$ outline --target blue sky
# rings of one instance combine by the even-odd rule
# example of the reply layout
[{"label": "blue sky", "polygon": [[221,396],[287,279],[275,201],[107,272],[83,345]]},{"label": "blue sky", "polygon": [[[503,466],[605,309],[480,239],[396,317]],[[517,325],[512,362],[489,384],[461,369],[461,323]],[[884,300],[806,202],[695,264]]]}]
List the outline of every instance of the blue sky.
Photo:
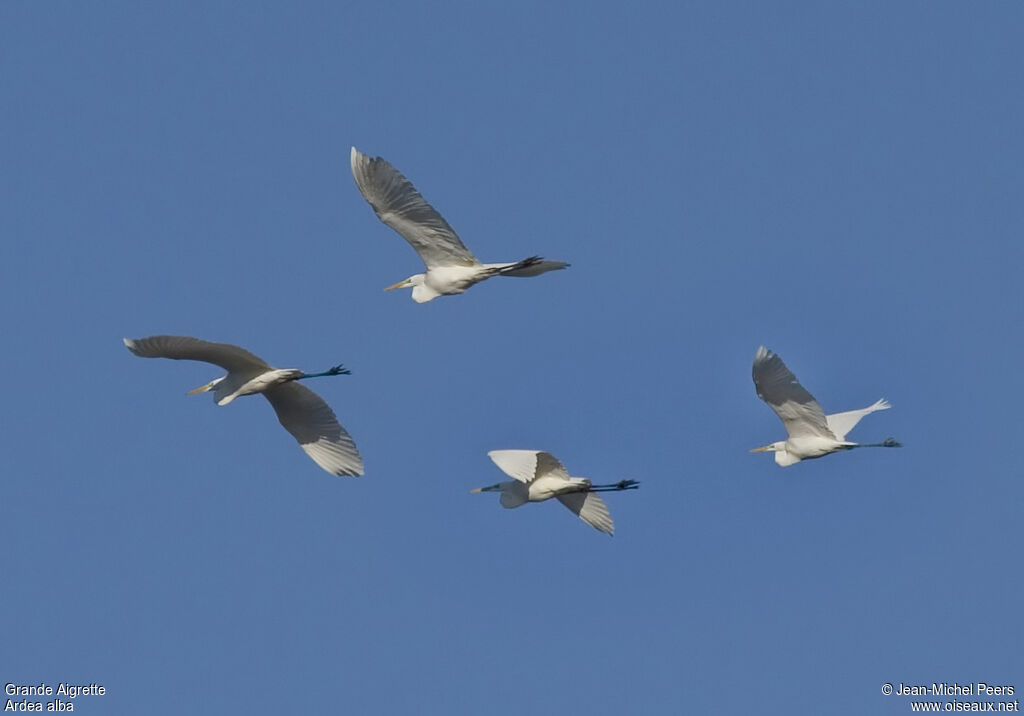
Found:
[{"label": "blue sky", "polygon": [[[882,683],[982,682],[1023,686],[1020,544],[1024,486],[1020,453],[1024,151],[1020,4],[1006,2],[802,3],[139,3],[10,2],[0,5],[0,303],[4,320],[3,601],[0,677],[5,683],[101,683],[108,693],[75,702],[82,714],[277,713],[613,714],[632,713],[907,713],[909,699],[881,694]],[[241,344],[278,366],[318,371],[342,361],[354,374],[315,382],[361,448],[368,474],[358,479],[330,478],[304,456],[259,397],[218,408],[185,392],[220,375],[215,366],[133,358],[120,340],[165,332]],[[573,263],[569,270],[526,280],[495,280],[422,306],[382,288],[421,270],[417,255],[360,198],[349,172],[349,146],[390,159],[445,216],[479,258],[498,262],[536,254]],[[747,450],[784,437],[780,422],[755,395],[749,367],[759,344],[776,350],[829,413],[888,398],[895,408],[867,417],[850,436],[866,442],[896,436],[905,449],[856,451],[783,468]],[[550,502],[508,510],[469,489],[504,479],[485,453],[493,448],[543,448],[595,481],[641,480],[640,491],[608,495],[617,535],[607,539]]]}]

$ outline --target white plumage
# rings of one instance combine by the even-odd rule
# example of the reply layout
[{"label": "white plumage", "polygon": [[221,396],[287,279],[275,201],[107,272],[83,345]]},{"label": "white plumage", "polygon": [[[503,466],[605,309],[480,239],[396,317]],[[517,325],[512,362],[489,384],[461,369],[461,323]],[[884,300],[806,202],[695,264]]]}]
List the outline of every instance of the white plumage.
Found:
[{"label": "white plumage", "polygon": [[412,287],[412,299],[419,303],[427,302],[439,296],[464,293],[471,285],[496,275],[527,277],[567,267],[567,263],[547,260],[534,256],[516,262],[483,264],[468,250],[448,223],[422,196],[407,178],[382,157],[371,158],[352,147],[350,156],[352,173],[358,188],[382,222],[391,227],[409,242],[426,265],[427,271],[410,277],[384,290]]},{"label": "white plumage", "polygon": [[783,466],[792,465],[801,460],[820,457],[839,450],[861,447],[900,447],[899,443],[890,437],[881,443],[861,444],[846,441],[845,437],[864,416],[876,411],[891,408],[890,404],[883,399],[864,409],[843,412],[826,416],[817,401],[797,380],[778,355],[761,345],[755,356],[752,373],[757,393],[776,413],[783,422],[789,438],[750,451],[755,452],[773,451],[776,464]]},{"label": "white plumage", "polygon": [[332,474],[350,476],[363,475],[364,466],[360,455],[351,437],[338,422],[334,412],[320,396],[296,381],[313,377],[346,374],[347,370],[338,365],[322,373],[307,374],[295,369],[275,369],[257,356],[235,345],[211,342],[190,337],[164,335],[138,339],[123,339],[127,348],[137,356],[205,361],[224,368],[228,374],[194,390],[190,394],[213,391],[216,405],[226,405],[239,396],[262,393],[273,407],[282,426],[292,434],[306,453],[322,468]]},{"label": "white plumage", "polygon": [[606,505],[596,491],[614,491],[637,488],[638,482],[625,480],[613,485],[593,485],[589,479],[570,476],[562,464],[550,453],[532,450],[496,450],[487,453],[494,463],[514,480],[472,490],[473,493],[496,491],[501,493],[500,501],[503,507],[514,508],[526,503],[543,501],[554,497],[585,522],[600,531],[612,536],[614,528],[613,521]]}]

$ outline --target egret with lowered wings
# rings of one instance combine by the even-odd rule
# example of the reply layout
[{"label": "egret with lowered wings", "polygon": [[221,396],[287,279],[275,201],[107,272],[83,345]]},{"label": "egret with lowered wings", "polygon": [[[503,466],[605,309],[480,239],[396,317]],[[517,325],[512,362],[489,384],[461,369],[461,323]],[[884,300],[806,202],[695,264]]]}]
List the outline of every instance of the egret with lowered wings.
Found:
[{"label": "egret with lowered wings", "polygon": [[240,396],[262,393],[273,407],[282,426],[293,435],[305,452],[322,468],[332,474],[350,476],[363,475],[363,461],[351,437],[338,422],[333,411],[321,397],[297,381],[315,377],[349,374],[340,364],[320,373],[308,374],[296,369],[275,369],[257,356],[235,345],[210,342],[191,337],[163,335],[137,339],[122,339],[129,350],[139,357],[196,360],[215,364],[227,370],[228,374],[194,390],[189,395],[213,390],[216,405],[224,406]]},{"label": "egret with lowered wings", "polygon": [[565,262],[545,260],[535,255],[516,262],[483,264],[469,251],[443,217],[425,200],[408,179],[383,158],[364,155],[353,147],[351,151],[351,167],[353,176],[360,191],[382,222],[391,227],[411,244],[426,266],[426,272],[414,275],[384,290],[412,287],[412,299],[421,304],[442,295],[461,294],[474,284],[493,276],[529,277],[567,267]]},{"label": "egret with lowered wings", "polygon": [[860,444],[844,440],[846,436],[863,417],[873,412],[890,408],[890,404],[883,398],[866,408],[826,416],[818,402],[800,384],[778,355],[761,345],[756,353],[753,365],[753,378],[758,396],[774,410],[784,424],[789,438],[750,451],[755,452],[773,451],[776,464],[786,467],[804,459],[816,458],[841,450],[865,447],[902,447],[891,437],[880,443]]},{"label": "egret with lowered wings", "polygon": [[487,453],[494,463],[514,480],[472,490],[473,493],[496,491],[501,493],[500,502],[504,508],[515,508],[527,502],[540,502],[554,497],[585,522],[601,532],[612,535],[614,526],[610,513],[598,492],[618,491],[638,488],[639,483],[631,479],[608,485],[593,485],[589,479],[569,476],[562,464],[551,453],[531,450],[496,450]]}]

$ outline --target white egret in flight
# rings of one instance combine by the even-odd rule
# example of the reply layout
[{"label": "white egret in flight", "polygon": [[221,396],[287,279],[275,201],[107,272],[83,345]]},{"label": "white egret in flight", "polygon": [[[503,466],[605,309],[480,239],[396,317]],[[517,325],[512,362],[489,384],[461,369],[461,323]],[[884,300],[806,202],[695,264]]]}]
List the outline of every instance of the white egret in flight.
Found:
[{"label": "white egret in flight", "polygon": [[442,295],[461,294],[474,284],[496,275],[520,277],[528,277],[567,267],[568,263],[545,260],[535,255],[517,262],[481,264],[465,246],[443,217],[425,200],[408,179],[382,157],[371,158],[351,147],[351,167],[353,176],[360,191],[382,222],[391,227],[409,242],[426,265],[426,273],[416,274],[384,290],[412,287],[412,299],[421,304]]},{"label": "white egret in flight", "polygon": [[516,479],[472,490],[473,493],[496,491],[501,492],[500,503],[504,508],[515,508],[527,502],[539,502],[555,497],[571,511],[597,530],[613,535],[613,521],[604,502],[596,492],[618,491],[638,488],[639,483],[633,480],[625,480],[609,485],[594,485],[586,478],[570,477],[561,463],[548,452],[530,450],[495,450],[487,454],[503,472]]},{"label": "white egret in flight", "polygon": [[773,451],[776,463],[781,466],[789,466],[801,460],[820,457],[839,450],[867,447],[902,447],[891,437],[880,443],[860,444],[846,441],[845,437],[865,415],[892,407],[884,398],[869,407],[825,416],[818,402],[800,384],[778,355],[761,345],[756,353],[753,365],[753,378],[758,396],[774,410],[784,424],[789,438],[750,451],[755,452]]},{"label": "white egret in flight", "polygon": [[241,396],[262,393],[273,407],[282,426],[295,437],[304,451],[322,468],[332,474],[349,476],[362,475],[364,468],[362,459],[351,437],[338,422],[333,411],[321,397],[296,381],[314,377],[350,374],[340,364],[322,373],[308,374],[296,369],[275,369],[257,356],[237,346],[206,341],[191,337],[163,335],[137,339],[122,339],[131,352],[140,357],[196,360],[215,364],[227,370],[228,374],[190,392],[190,395],[213,390],[215,403],[222,406]]}]

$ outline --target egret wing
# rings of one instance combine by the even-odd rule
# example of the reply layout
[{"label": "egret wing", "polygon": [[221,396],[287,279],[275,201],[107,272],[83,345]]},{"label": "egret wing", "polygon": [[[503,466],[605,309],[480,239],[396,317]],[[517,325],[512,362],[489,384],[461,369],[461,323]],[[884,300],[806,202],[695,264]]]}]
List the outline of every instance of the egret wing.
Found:
[{"label": "egret wing", "polygon": [[808,436],[834,437],[828,426],[822,408],[810,393],[800,385],[795,376],[785,365],[778,355],[761,345],[756,354],[753,365],[753,378],[758,396],[772,408],[782,421],[790,438]]},{"label": "egret wing", "polygon": [[364,468],[362,459],[351,437],[338,422],[334,412],[320,396],[300,383],[293,381],[272,387],[262,393],[273,407],[282,426],[292,434],[306,453],[321,467],[328,472],[337,475],[355,476],[363,474]]},{"label": "egret wing", "polygon": [[588,524],[598,530],[612,536],[614,527],[613,521],[606,505],[602,498],[598,494],[591,492],[575,492],[556,496],[559,501]]},{"label": "egret wing", "polygon": [[203,361],[220,366],[230,372],[259,374],[272,368],[264,360],[242,348],[231,344],[211,342],[187,336],[158,335],[145,338],[135,339],[124,338],[123,342],[130,351],[137,356],[150,358],[154,357]]},{"label": "egret wing", "polygon": [[569,480],[568,473],[559,461],[549,453],[541,451],[525,450],[494,450],[487,454],[501,470],[518,481],[528,484],[539,477],[548,476],[556,477]]},{"label": "egret wing", "polygon": [[506,488],[502,490],[500,497],[500,504],[505,508],[515,508],[529,501],[529,488],[526,484],[519,482],[510,482],[505,484]]},{"label": "egret wing", "polygon": [[351,151],[351,169],[358,188],[382,222],[396,231],[411,244],[428,268],[453,265],[473,266],[479,263],[472,253],[465,247],[455,232],[445,220],[422,196],[407,178],[388,162],[380,157],[372,158],[361,153],[353,147]]},{"label": "egret wing", "polygon": [[878,401],[873,405],[863,409],[843,412],[826,416],[826,421],[829,428],[838,440],[844,440],[846,435],[850,432],[863,417],[873,412],[890,408],[892,406],[883,398]]}]

